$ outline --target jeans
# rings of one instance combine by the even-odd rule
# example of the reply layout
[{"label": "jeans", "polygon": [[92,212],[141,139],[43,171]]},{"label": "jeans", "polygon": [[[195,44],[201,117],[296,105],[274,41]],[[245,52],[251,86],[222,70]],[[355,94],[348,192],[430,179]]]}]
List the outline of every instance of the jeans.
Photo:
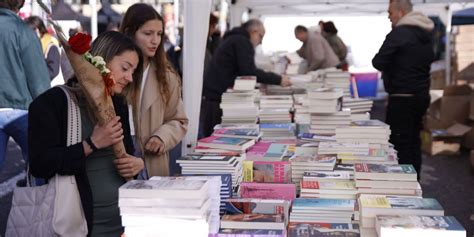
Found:
[{"label": "jeans", "polygon": [[0,171],[3,169],[6,153],[9,138],[12,137],[17,144],[21,147],[23,158],[27,164],[28,158],[28,119],[28,111],[26,110],[13,109],[11,110],[0,109]]},{"label": "jeans", "polygon": [[422,162],[420,133],[422,128],[422,119],[430,103],[430,96],[427,94],[421,94],[408,97],[389,97],[389,100],[386,115],[386,122],[390,127],[391,130],[390,141],[394,146],[398,153],[399,163],[402,164],[412,164],[417,172],[418,180],[420,179],[421,167]]}]

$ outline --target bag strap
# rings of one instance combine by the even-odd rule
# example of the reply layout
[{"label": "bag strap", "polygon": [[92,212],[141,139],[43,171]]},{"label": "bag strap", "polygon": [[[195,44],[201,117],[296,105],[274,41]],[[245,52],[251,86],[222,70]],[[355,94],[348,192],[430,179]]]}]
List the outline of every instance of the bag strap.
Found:
[{"label": "bag strap", "polygon": [[67,98],[68,107],[67,132],[67,141],[66,145],[68,146],[73,145],[81,141],[82,137],[82,133],[81,120],[80,111],[79,107],[71,97],[70,93],[66,88],[62,86],[57,86],[63,90]]}]

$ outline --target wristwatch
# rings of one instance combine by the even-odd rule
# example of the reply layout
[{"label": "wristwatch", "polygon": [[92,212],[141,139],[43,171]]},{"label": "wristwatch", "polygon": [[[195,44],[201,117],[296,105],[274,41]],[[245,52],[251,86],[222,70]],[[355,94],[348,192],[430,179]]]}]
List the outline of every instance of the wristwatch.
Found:
[{"label": "wristwatch", "polygon": [[89,138],[85,138],[87,139],[85,140],[92,150],[94,152],[98,150],[98,149],[93,142],[92,143],[91,137],[87,137]]}]

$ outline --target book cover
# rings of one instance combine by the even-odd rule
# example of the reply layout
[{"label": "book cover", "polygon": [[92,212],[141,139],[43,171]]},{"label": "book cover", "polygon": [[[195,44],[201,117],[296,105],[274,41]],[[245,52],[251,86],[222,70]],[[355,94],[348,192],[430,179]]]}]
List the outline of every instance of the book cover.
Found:
[{"label": "book cover", "polygon": [[259,199],[253,199],[247,198],[249,199],[243,198],[245,199],[231,199],[227,200],[225,208],[226,214],[283,214],[286,220],[289,214],[289,209],[291,204],[290,201],[284,200]]},{"label": "book cover", "polygon": [[296,188],[294,184],[264,183],[254,183],[242,182],[240,185],[240,196],[243,198],[252,198],[273,199],[294,200],[296,197]]},{"label": "book cover", "polygon": [[413,166],[414,165],[399,164],[395,165],[383,164],[373,164],[357,163],[353,166],[355,167],[355,172],[368,173],[385,173],[406,174],[412,174],[416,175],[416,171]]},{"label": "book cover", "polygon": [[243,161],[244,177],[244,182],[252,182],[275,183],[289,183],[291,175],[290,171],[290,163],[285,161],[250,161],[246,160]]},{"label": "book cover", "polygon": [[214,129],[213,136],[227,137],[231,137],[252,138],[258,138],[260,135],[260,133],[258,129],[229,129],[224,128],[215,130]]},{"label": "book cover", "polygon": [[347,199],[319,199],[303,198],[299,198],[294,200],[293,205],[293,209],[305,209],[312,208],[310,209],[331,210],[348,210],[352,211],[354,210],[355,200]]},{"label": "book cover", "polygon": [[462,225],[452,216],[397,216],[381,215],[377,215],[376,218],[377,227],[385,229],[409,229],[432,230],[440,230],[465,231]]},{"label": "book cover", "polygon": [[222,216],[221,220],[222,222],[226,221],[237,222],[266,222],[270,223],[277,222],[283,222],[284,220],[282,215],[280,214],[235,214],[231,215],[226,215]]}]

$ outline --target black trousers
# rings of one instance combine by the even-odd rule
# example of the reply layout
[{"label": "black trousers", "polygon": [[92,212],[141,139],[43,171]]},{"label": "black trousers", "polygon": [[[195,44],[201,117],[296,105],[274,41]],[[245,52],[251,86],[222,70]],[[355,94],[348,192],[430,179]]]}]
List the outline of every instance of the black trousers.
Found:
[{"label": "black trousers", "polygon": [[412,164],[416,170],[418,175],[418,180],[420,179],[421,167],[422,162],[420,133],[423,126],[422,121],[430,102],[430,97],[428,93],[424,94],[419,94],[407,97],[391,96],[389,98],[386,114],[386,122],[390,127],[391,130],[390,141],[398,152],[399,164]]},{"label": "black trousers", "polygon": [[199,134],[200,138],[210,136],[213,132],[213,130],[214,126],[221,123],[222,111],[220,107],[220,102],[207,100],[203,98],[201,102],[200,121],[200,128],[201,132]]}]

